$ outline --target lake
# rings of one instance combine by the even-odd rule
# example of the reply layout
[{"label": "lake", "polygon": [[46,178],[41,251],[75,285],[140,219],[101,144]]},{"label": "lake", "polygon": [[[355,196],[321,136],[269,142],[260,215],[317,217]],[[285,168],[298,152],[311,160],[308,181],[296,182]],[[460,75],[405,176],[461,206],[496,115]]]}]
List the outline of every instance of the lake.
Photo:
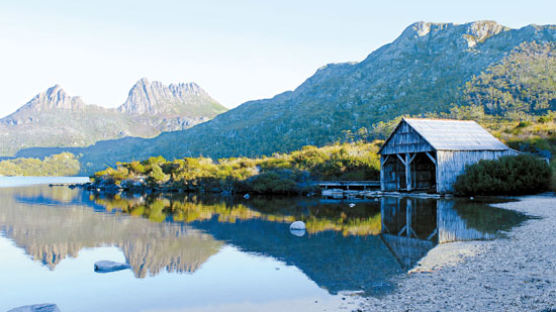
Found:
[{"label": "lake", "polygon": [[[83,178],[0,178],[0,311],[31,304],[54,303],[63,311],[277,311],[292,310],[315,311],[348,309],[350,302],[360,297],[384,295],[396,289],[396,278],[402,276],[436,245],[461,240],[503,239],[504,233],[525,220],[525,216],[515,212],[487,206],[487,201],[383,197],[374,199],[331,199],[316,197],[233,197],[174,194],[163,196],[144,196],[137,194],[106,196],[64,186],[51,186],[47,184],[82,182]],[[108,273],[95,273],[93,264],[101,259],[129,264],[129,269]],[[296,219],[306,222],[306,232],[290,231],[289,226]]]}]

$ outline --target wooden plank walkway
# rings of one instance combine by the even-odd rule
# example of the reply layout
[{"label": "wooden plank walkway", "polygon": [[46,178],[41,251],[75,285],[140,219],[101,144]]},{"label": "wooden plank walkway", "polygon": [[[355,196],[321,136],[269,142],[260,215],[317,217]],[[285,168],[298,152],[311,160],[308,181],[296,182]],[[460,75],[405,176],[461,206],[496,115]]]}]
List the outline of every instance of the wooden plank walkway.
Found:
[{"label": "wooden plank walkway", "polygon": [[314,184],[318,185],[321,189],[344,189],[348,190],[353,189],[353,190],[358,189],[363,190],[375,188],[380,188],[380,181],[321,181]]}]

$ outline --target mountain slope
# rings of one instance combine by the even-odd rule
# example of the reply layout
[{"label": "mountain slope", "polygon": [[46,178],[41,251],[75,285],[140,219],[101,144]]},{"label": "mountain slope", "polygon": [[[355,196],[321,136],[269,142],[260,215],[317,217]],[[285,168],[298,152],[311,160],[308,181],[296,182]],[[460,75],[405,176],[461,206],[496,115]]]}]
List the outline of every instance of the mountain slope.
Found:
[{"label": "mountain slope", "polygon": [[[128,99],[118,110],[85,104],[81,98],[68,95],[58,84],[36,96],[11,115],[0,119],[0,156],[9,156],[24,148],[35,147],[88,146],[100,140],[114,139],[129,136],[154,137],[162,131],[181,130],[210,119],[225,109],[197,85],[193,83],[165,86],[159,82],[150,83],[145,79],[141,79],[131,90]],[[174,92],[163,96],[138,97],[136,90],[151,85],[148,95],[161,94],[168,89]],[[155,108],[143,112],[134,108]]]},{"label": "mountain slope", "polygon": [[167,86],[157,81],[150,82],[146,78],[142,78],[132,87],[126,100],[118,109],[119,112],[130,115],[141,122],[151,125],[161,131],[169,131],[186,129],[198,123],[209,120],[217,115],[226,111],[227,109],[209,96],[208,93],[195,83],[187,83],[171,84]]},{"label": "mountain slope", "polygon": [[403,114],[415,115],[447,111],[452,104],[462,105],[467,103],[463,91],[467,82],[502,61],[524,42],[551,43],[556,42],[556,27],[552,25],[540,26],[531,25],[518,29],[511,29],[489,21],[483,21],[459,25],[448,23],[439,24],[419,22],[409,26],[397,39],[373,52],[364,60],[358,63],[331,64],[323,67],[293,91],[284,92],[270,99],[247,102],[209,121],[183,131],[169,132],[149,140],[129,140],[125,143],[111,142],[118,147],[107,151],[104,143],[84,150],[82,161],[90,164],[89,170],[99,169],[100,164],[109,164],[161,154],[167,158],[177,158],[202,155],[215,158],[233,156],[255,156],[295,150],[306,144],[324,145],[342,138],[342,131],[370,127],[380,121],[386,121]]}]

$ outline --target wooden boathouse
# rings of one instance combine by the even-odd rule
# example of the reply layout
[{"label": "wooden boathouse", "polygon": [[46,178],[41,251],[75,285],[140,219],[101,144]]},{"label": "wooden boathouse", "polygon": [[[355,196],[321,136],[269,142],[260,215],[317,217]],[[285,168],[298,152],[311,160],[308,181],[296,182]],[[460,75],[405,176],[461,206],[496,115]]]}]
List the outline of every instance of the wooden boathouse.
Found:
[{"label": "wooden boathouse", "polygon": [[474,121],[445,120],[441,119],[423,119],[403,118],[378,152],[381,157],[380,185],[382,191],[410,191],[417,190],[441,193],[453,193],[453,185],[457,177],[464,172],[466,166],[477,162],[483,159],[496,159],[502,156],[518,154],[517,152],[506,146]]}]

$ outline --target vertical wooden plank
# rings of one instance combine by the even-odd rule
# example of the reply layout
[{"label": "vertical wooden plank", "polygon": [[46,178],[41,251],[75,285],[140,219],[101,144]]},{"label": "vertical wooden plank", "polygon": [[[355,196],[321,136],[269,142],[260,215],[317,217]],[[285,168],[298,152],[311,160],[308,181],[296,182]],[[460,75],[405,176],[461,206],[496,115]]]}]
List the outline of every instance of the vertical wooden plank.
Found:
[{"label": "vertical wooden plank", "polygon": [[406,235],[407,237],[411,237],[412,227],[412,204],[411,199],[407,198],[406,201]]},{"label": "vertical wooden plank", "polygon": [[442,162],[443,157],[441,156],[443,156],[441,151],[437,151],[436,154],[436,164],[437,162],[436,169],[436,191],[437,193],[441,193],[442,191],[442,184],[443,182],[441,178],[441,173],[443,169],[443,160]]},{"label": "vertical wooden plank", "polygon": [[411,154],[407,153],[405,155],[405,166],[406,184],[406,189],[407,191],[411,191],[412,190],[411,181],[411,174],[410,165],[411,167],[410,155]]},{"label": "vertical wooden plank", "polygon": [[383,156],[381,154],[380,159],[380,185],[381,191],[385,192],[385,177],[384,166],[385,160]]}]

